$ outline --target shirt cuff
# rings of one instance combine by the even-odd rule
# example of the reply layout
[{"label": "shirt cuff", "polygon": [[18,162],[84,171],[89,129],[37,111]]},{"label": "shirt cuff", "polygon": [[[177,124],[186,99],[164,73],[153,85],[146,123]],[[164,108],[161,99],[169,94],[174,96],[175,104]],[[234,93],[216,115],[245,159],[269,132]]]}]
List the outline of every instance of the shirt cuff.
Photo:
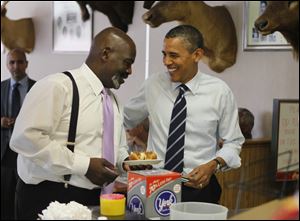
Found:
[{"label": "shirt cuff", "polygon": [[226,162],[226,166],[223,169],[223,171],[232,168],[239,168],[241,165],[241,159],[239,155],[240,154],[236,152],[238,151],[228,148],[224,148],[224,147],[220,149],[216,155],[216,157],[220,157]]},{"label": "shirt cuff", "polygon": [[75,155],[74,160],[73,166],[72,169],[72,174],[81,175],[85,175],[88,169],[90,161],[90,158],[82,155],[77,154],[73,154]]}]

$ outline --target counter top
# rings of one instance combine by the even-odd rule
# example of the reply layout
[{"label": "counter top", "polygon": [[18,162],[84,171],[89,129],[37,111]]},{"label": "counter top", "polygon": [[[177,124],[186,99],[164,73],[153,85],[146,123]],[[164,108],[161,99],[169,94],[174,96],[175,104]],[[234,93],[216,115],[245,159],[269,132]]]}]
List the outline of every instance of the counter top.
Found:
[{"label": "counter top", "polygon": [[[126,210],[125,214],[122,216],[104,216],[108,218],[108,220],[147,220],[144,216],[138,215],[135,213],[129,212],[131,211]],[[88,208],[92,211],[92,218],[93,220],[97,220],[99,216],[103,216],[100,213],[100,205],[98,206],[93,206]]]}]

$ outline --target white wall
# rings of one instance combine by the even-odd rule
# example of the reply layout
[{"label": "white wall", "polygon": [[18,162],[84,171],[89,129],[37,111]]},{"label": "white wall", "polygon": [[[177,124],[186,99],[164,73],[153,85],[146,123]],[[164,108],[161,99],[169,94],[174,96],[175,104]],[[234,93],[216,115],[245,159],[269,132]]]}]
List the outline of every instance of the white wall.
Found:
[{"label": "white wall", "polygon": [[[51,1],[36,2],[30,1],[11,1],[7,6],[7,16],[11,19],[18,19],[26,17],[33,17],[34,21],[36,37],[35,48],[33,52],[28,55],[29,65],[28,70],[27,68],[28,75],[34,79],[38,80],[49,74],[71,69],[79,67],[85,60],[89,52],[83,53],[57,53],[52,51],[52,20],[53,2]],[[144,80],[145,36],[146,25],[140,19],[144,10],[142,10],[142,2],[138,2],[135,6],[133,24],[129,26],[128,34],[132,37],[136,44],[137,48],[137,55],[133,69],[133,73],[117,92],[121,101],[125,102],[135,93],[137,82],[141,82]],[[95,12],[94,15],[93,34],[95,35],[105,28],[111,26],[106,16],[99,12]],[[6,67],[6,54],[2,54],[1,59],[1,80],[10,77],[10,75]]]},{"label": "white wall", "polygon": [[[271,138],[272,114],[273,98],[294,98],[299,99],[299,62],[293,58],[291,51],[242,51],[243,1],[209,1],[208,5],[225,5],[229,10],[235,23],[238,37],[238,51],[236,64],[229,68],[220,74],[215,74],[204,64],[200,63],[200,70],[207,73],[221,78],[230,86],[234,93],[239,107],[244,107],[249,109],[255,116],[255,125],[253,131],[253,138],[267,137]],[[7,16],[13,19],[17,19],[25,17],[33,17],[35,26],[36,36],[36,43],[34,51],[28,55],[29,64],[28,73],[31,77],[38,80],[49,74],[78,67],[85,59],[88,53],[78,54],[57,54],[52,51],[52,2],[36,2],[24,1],[16,2],[12,1],[7,6],[8,12]],[[117,92],[120,98],[123,103],[127,102],[130,97],[135,94],[144,79],[145,67],[146,26],[142,21],[141,16],[146,11],[142,6],[143,2],[137,1],[135,7],[133,22],[129,27],[128,34],[135,40],[137,47],[137,55],[136,60],[133,66],[133,75],[128,78],[126,82]],[[165,70],[162,64],[162,57],[161,53],[163,37],[170,28],[175,26],[178,22],[171,22],[154,29],[150,28],[150,36],[149,73]],[[94,15],[94,34],[106,27],[110,26],[108,19],[102,13],[96,12]],[[2,80],[10,76],[6,67],[6,54],[1,54],[1,78]]]}]

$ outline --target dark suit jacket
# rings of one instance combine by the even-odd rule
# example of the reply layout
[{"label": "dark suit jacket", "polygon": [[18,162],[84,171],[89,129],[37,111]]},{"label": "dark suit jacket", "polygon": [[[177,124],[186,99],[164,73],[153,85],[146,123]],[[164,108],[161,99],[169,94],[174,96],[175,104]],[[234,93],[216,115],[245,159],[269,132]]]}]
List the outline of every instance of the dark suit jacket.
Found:
[{"label": "dark suit jacket", "polygon": [[[10,79],[8,79],[1,82],[1,119],[2,117],[6,117],[9,115],[8,110],[8,104],[10,85]],[[1,162],[9,143],[10,139],[10,129],[1,127]],[[28,91],[29,91],[36,81],[32,80],[33,79],[28,78]]]}]

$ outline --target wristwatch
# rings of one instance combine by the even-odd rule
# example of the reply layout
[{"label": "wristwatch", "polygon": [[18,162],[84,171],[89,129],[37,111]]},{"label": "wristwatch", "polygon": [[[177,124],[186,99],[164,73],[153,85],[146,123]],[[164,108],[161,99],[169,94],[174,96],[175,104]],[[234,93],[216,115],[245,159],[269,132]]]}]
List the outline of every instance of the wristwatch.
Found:
[{"label": "wristwatch", "polygon": [[216,162],[217,162],[217,166],[215,172],[219,172],[222,167],[222,165],[220,161],[216,158],[212,160]]}]

